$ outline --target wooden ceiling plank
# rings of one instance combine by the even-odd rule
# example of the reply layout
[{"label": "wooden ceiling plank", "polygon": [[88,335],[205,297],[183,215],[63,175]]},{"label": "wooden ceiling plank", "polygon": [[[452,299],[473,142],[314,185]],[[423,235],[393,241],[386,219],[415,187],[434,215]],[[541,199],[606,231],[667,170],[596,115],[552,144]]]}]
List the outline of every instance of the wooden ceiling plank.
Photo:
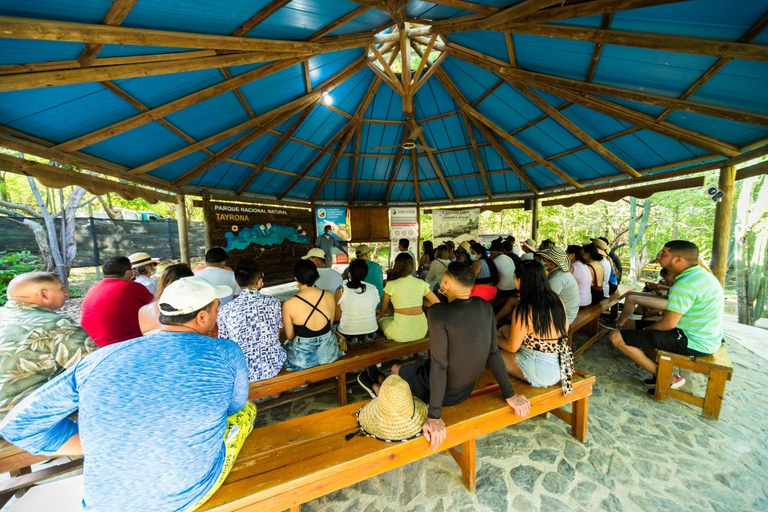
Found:
[{"label": "wooden ceiling plank", "polygon": [[[116,26],[121,24],[138,0],[113,0],[112,4],[102,20],[102,24]],[[77,60],[81,67],[87,67],[91,65],[103,48],[104,44],[87,43],[78,57]]]}]

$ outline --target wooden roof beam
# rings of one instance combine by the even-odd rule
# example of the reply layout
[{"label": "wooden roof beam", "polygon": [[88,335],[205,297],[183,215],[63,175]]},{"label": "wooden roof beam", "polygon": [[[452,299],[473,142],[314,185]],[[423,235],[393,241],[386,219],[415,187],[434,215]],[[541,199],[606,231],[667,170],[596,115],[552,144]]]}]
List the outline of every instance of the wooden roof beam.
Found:
[{"label": "wooden roof beam", "polygon": [[403,133],[401,138],[400,145],[397,150],[395,161],[392,168],[387,189],[387,192],[385,196],[385,203],[389,203],[390,198],[392,189],[395,182],[399,167],[404,151],[402,144],[406,142],[410,131],[409,125],[407,123],[403,129]]},{"label": "wooden roof beam", "polygon": [[518,90],[539,108],[567,130],[573,135],[584,143],[596,153],[614,165],[623,172],[633,177],[639,177],[640,175],[634,168],[625,162],[593,138],[582,129],[537,94],[530,87],[519,87]]},{"label": "wooden roof beam", "polygon": [[[114,26],[120,25],[138,0],[113,0],[112,4],[102,20],[102,24]],[[87,43],[77,59],[81,67],[87,67],[91,65],[103,48],[104,44]]]},{"label": "wooden roof beam", "polygon": [[479,21],[473,23],[477,25],[477,29],[489,29],[524,17],[532,14],[540,10],[551,6],[555,4],[562,4],[562,0],[523,0],[519,2]]},{"label": "wooden roof beam", "polygon": [[559,25],[544,25],[540,24],[532,25],[521,24],[507,27],[514,33],[573,40],[586,41],[603,44],[644,48],[665,51],[709,55],[725,58],[768,62],[768,46],[764,45],[697,38],[638,32],[599,29],[586,27]]},{"label": "wooden roof beam", "polygon": [[254,170],[243,182],[235,193],[236,197],[242,195],[265,168],[274,157],[283,147],[312,111],[317,103],[314,103],[305,108],[303,112],[281,136],[268,153],[259,163]]},{"label": "wooden roof beam", "polygon": [[483,5],[463,0],[428,0],[430,3],[459,9],[470,10],[486,14],[493,14],[499,12],[501,8]]},{"label": "wooden roof beam", "polygon": [[[596,43],[593,52],[585,79],[586,82],[592,82],[603,48],[603,43]],[[601,26],[602,29],[607,30],[612,22],[613,17],[613,13],[604,14]]]},{"label": "wooden roof beam", "polygon": [[251,30],[264,21],[283,7],[288,4],[292,0],[273,0],[247,20],[237,29],[232,34],[233,37],[245,37]]},{"label": "wooden roof beam", "polygon": [[352,163],[352,171],[350,183],[349,196],[349,204],[354,203],[354,198],[358,168],[359,164],[361,140],[362,123],[359,124],[355,132],[355,144]]},{"label": "wooden roof beam", "polygon": [[369,6],[361,6],[324,27],[310,36],[307,40],[310,41],[315,41],[362,15],[369,11],[373,7]]},{"label": "wooden roof beam", "polygon": [[414,193],[415,200],[417,206],[421,203],[420,194],[420,188],[418,173],[418,159],[415,147],[414,149],[411,150],[411,161],[413,181]]},{"label": "wooden roof beam", "polygon": [[463,120],[466,128],[478,168],[486,193],[489,199],[492,198],[492,194],[490,186],[486,176],[486,171],[482,161],[482,158],[477,145],[474,132],[471,123],[466,115],[462,115]]},{"label": "wooden roof beam", "polygon": [[57,149],[64,151],[73,151],[102,141],[156,120],[160,119],[178,111],[274,73],[279,72],[305,59],[301,58],[266,65],[238,76],[193,93],[132,117],[57,145]]}]

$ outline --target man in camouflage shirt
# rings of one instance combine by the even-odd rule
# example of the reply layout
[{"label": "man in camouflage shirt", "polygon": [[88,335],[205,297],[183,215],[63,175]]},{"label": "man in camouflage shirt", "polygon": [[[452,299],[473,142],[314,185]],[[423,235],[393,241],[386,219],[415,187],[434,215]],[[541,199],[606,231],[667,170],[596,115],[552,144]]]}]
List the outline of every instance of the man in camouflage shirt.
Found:
[{"label": "man in camouflage shirt", "polygon": [[10,282],[7,289],[8,302],[0,310],[0,421],[19,402],[37,388],[76,363],[82,358],[97,347],[83,328],[74,321],[53,311],[62,307],[69,294],[56,274],[44,272],[37,272],[19,275]]}]

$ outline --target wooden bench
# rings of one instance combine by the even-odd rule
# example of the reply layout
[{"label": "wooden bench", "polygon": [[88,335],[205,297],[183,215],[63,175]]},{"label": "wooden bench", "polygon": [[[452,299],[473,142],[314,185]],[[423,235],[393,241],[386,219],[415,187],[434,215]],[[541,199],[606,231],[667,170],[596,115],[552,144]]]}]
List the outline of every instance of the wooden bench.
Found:
[{"label": "wooden bench", "polygon": [[[732,377],[733,367],[724,343],[715,354],[701,357],[691,357],[664,351],[658,351],[656,360],[658,365],[657,378],[655,390],[655,399],[659,401],[665,401],[670,398],[682,401],[701,408],[703,417],[715,420],[719,419],[726,384]],[[704,398],[679,390],[670,389],[674,367],[684,368],[708,376],[706,392]]]},{"label": "wooden bench", "polygon": [[385,339],[378,340],[359,347],[350,347],[346,354],[334,362],[299,371],[291,372],[283,369],[278,375],[270,379],[250,384],[249,399],[253,400],[290,390],[307,384],[311,384],[330,379],[337,379],[337,389],[339,404],[346,405],[347,392],[346,387],[346,374],[351,371],[358,370],[377,364],[412,355],[429,350],[429,339],[425,338],[414,342],[400,343]]},{"label": "wooden bench", "polygon": [[574,351],[573,355],[574,359],[579,356],[603,336],[608,333],[608,329],[600,328],[599,323],[600,316],[605,312],[614,308],[618,308],[618,304],[631,289],[623,286],[608,297],[603,299],[599,303],[579,309],[577,316],[570,325],[568,334],[569,338],[569,342],[572,346],[575,334],[580,330],[584,329],[590,337],[587,341]]},{"label": "wooden bench", "polygon": [[[301,504],[348,486],[433,454],[426,439],[420,438],[404,443],[387,443],[357,435],[346,441],[346,435],[357,431],[355,414],[365,402],[361,402],[253,430],[247,440],[231,472],[221,487],[199,511],[234,511],[257,510],[261,512],[284,510],[298,511]],[[521,381],[513,379],[514,392],[523,394],[531,400],[531,413],[525,418],[517,417],[502,399],[492,375],[487,371],[478,379],[472,396],[462,404],[443,408],[443,417],[447,425],[447,438],[438,451],[449,451],[461,468],[463,482],[470,491],[474,491],[476,475],[475,443],[477,438],[535,416],[550,412],[571,425],[572,435],[584,443],[587,437],[588,400],[595,378],[577,371],[573,379],[574,393],[564,397],[559,385],[546,388],[534,388]],[[559,408],[572,402],[572,413]]]},{"label": "wooden bench", "polygon": [[39,455],[33,455],[6,442],[0,440],[0,473],[10,473],[10,478],[0,482],[0,507],[6,504],[17,491],[23,491],[38,483],[51,478],[74,470],[82,466],[82,459],[76,459],[63,464],[48,467],[32,472],[31,465],[54,458],[49,456]]}]

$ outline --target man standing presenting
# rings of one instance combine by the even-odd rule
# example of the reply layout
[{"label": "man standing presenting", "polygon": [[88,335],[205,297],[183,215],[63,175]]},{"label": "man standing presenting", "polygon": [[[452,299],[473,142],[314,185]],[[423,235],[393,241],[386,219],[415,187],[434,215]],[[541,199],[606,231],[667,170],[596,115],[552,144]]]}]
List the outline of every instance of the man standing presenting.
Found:
[{"label": "man standing presenting", "polygon": [[[652,378],[645,380],[644,384],[655,385],[657,364],[645,354],[649,350],[661,350],[691,356],[709,355],[719,351],[723,338],[724,292],[716,277],[698,264],[699,251],[696,245],[689,241],[675,240],[666,243],[657,256],[658,263],[676,278],[669,291],[668,302],[661,319],[657,322],[628,320],[625,325],[628,329],[614,330],[610,335],[610,340],[620,351],[652,374]],[[673,375],[672,388],[677,389],[686,382],[680,375]]]},{"label": "man standing presenting", "polygon": [[128,257],[131,262],[133,270],[137,273],[135,280],[136,282],[145,286],[153,295],[157,294],[158,286],[156,281],[150,277],[155,274],[157,266],[158,258],[151,258],[149,254],[144,252],[133,253]]},{"label": "man standing presenting", "polygon": [[153,294],[144,286],[133,281],[134,276],[130,260],[126,257],[116,257],[106,260],[102,267],[104,279],[92,287],[86,294],[81,307],[81,324],[98,346],[102,347],[141,336],[138,318],[139,309],[154,300]]},{"label": "man standing presenting", "polygon": [[[476,381],[487,365],[492,371],[506,401],[516,414],[523,417],[530,413],[530,401],[522,395],[515,395],[496,342],[496,324],[492,307],[483,298],[469,297],[476,278],[471,267],[458,263],[451,263],[441,279],[441,289],[448,299],[449,303],[438,303],[429,308],[428,317],[430,344],[430,360],[404,365],[393,365],[392,372],[407,381],[413,394],[429,404],[428,415],[422,430],[434,451],[444,442],[446,434],[445,425],[441,418],[442,405],[456,405],[466,400],[470,395]],[[361,374],[359,380],[369,392],[377,393],[384,377],[374,365]]]},{"label": "man standing presenting", "polygon": [[[190,277],[174,282],[165,289],[159,301],[161,332],[128,341],[99,350],[34,392],[13,409],[0,424],[0,436],[33,454],[84,455],[84,510],[147,511],[193,510],[207,500],[224,480],[253,425],[256,410],[248,401],[248,372],[242,351],[233,341],[207,337],[216,321],[219,298],[232,293],[227,287],[215,287],[202,278]],[[78,411],[77,423],[69,417]]]},{"label": "man standing presenting", "polygon": [[202,277],[215,286],[228,286],[232,291],[230,295],[221,299],[222,306],[228,303],[235,297],[240,295],[241,290],[235,279],[234,272],[226,267],[226,263],[229,255],[223,247],[214,247],[206,252],[205,259],[205,266],[202,270],[194,271],[195,276]]},{"label": "man standing presenting", "polygon": [[333,256],[332,251],[335,246],[344,253],[348,255],[346,250],[333,235],[332,230],[332,226],[328,225],[325,225],[323,235],[318,236],[315,242],[315,246],[323,251],[325,256],[324,266],[329,269],[331,269],[333,261]]},{"label": "man standing presenting", "polygon": [[326,255],[321,249],[313,248],[308,251],[307,255],[303,256],[302,259],[312,261],[317,267],[319,278],[315,283],[315,287],[328,291],[335,295],[336,290],[341,287],[343,283],[342,276],[336,271],[331,268],[326,268],[325,264],[326,260]]},{"label": "man standing presenting", "polygon": [[17,276],[10,281],[7,290],[8,301],[0,310],[0,344],[3,348],[0,359],[0,420],[20,401],[38,387],[76,363],[88,353],[97,348],[85,330],[72,320],[54,312],[63,306],[69,295],[57,274],[45,272],[34,272]]}]

